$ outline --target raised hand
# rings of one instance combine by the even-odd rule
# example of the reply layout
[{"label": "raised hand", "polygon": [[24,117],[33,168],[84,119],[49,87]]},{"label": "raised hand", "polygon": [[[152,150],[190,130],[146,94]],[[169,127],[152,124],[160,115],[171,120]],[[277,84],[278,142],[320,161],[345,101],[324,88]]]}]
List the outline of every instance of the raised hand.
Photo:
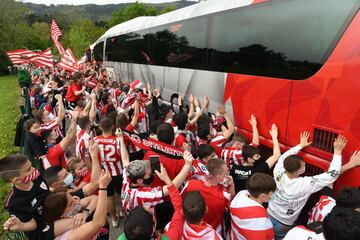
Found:
[{"label": "raised hand", "polygon": [[256,127],[257,126],[257,122],[256,118],[254,114],[252,114],[250,118],[249,123],[250,123],[252,127]]},{"label": "raised hand", "polygon": [[270,134],[272,137],[273,138],[277,138],[278,136],[278,129],[276,125],[277,124],[272,124],[270,131],[269,129]]},{"label": "raised hand", "polygon": [[115,133],[115,134],[118,138],[123,139],[124,136],[122,130],[119,128],[118,128]]},{"label": "raised hand", "polygon": [[168,175],[168,174],[166,170],[162,164],[161,164],[160,168],[160,172],[156,170],[155,169],[155,174],[164,182],[168,185],[170,185],[172,182]]},{"label": "raised hand", "polygon": [[179,94],[178,99],[178,106],[181,106],[182,104],[182,98]]},{"label": "raised hand", "polygon": [[218,105],[217,110],[217,114],[218,112],[219,116],[224,116],[226,112],[225,109],[224,105],[220,104],[222,105]]},{"label": "raised hand", "polygon": [[192,154],[188,151],[184,151],[183,155],[184,161],[185,159],[185,164],[190,165],[192,165],[192,162],[194,158],[193,158]]},{"label": "raised hand", "polygon": [[195,107],[200,107],[200,105],[199,101],[195,96],[194,99],[194,103]]},{"label": "raised hand", "polygon": [[310,132],[302,132],[300,135],[300,146],[303,148],[307,147],[313,143],[310,140],[309,142]]},{"label": "raised hand", "polygon": [[340,155],[342,151],[345,147],[347,143],[347,140],[345,136],[341,135],[339,135],[336,139],[334,143],[334,154],[336,154]]},{"label": "raised hand", "polygon": [[204,104],[206,108],[209,106],[209,99],[206,95],[204,98]]},{"label": "raised hand", "polygon": [[98,143],[93,140],[95,139],[91,139],[90,144],[89,151],[91,156],[95,156],[97,157],[99,151],[98,144]]},{"label": "raised hand", "polygon": [[352,163],[353,167],[360,166],[360,150],[357,150],[357,152],[356,150],[350,158],[349,162]]},{"label": "raised hand", "polygon": [[188,98],[190,103],[193,103],[194,102],[194,98],[192,94],[190,94],[189,98]]},{"label": "raised hand", "polygon": [[99,188],[107,188],[112,179],[111,176],[110,172],[107,170],[102,170],[99,180]]}]

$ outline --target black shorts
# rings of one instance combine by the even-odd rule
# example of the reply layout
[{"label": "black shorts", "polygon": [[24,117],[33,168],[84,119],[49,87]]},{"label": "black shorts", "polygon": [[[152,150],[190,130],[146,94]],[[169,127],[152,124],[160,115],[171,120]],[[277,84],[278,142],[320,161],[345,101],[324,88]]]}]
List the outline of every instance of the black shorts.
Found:
[{"label": "black shorts", "polygon": [[122,175],[120,176],[112,176],[112,179],[107,188],[107,197],[114,196],[115,192],[120,195],[121,195],[122,183]]}]

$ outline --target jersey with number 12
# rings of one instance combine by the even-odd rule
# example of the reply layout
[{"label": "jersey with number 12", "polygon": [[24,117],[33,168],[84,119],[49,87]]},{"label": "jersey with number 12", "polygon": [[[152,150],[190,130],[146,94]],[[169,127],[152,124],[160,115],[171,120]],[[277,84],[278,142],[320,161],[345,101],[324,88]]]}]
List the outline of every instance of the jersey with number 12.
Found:
[{"label": "jersey with number 12", "polygon": [[116,136],[108,136],[106,137],[101,135],[94,138],[94,139],[98,144],[99,150],[98,157],[104,169],[108,169],[112,176],[120,176],[122,173],[122,169],[120,153],[119,145]]}]

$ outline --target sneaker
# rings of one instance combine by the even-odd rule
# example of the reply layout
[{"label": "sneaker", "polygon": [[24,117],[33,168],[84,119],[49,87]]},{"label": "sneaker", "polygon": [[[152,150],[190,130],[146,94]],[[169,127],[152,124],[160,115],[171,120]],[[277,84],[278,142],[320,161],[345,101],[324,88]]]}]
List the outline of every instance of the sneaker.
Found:
[{"label": "sneaker", "polygon": [[116,220],[113,220],[112,218],[112,226],[115,228],[119,227],[120,223],[120,218],[118,214],[116,214]]}]

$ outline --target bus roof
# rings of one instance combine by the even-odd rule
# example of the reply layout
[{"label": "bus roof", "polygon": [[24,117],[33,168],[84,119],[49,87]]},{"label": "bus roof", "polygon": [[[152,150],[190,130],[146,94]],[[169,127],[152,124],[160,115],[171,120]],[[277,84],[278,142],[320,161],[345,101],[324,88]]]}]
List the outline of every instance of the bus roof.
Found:
[{"label": "bus roof", "polygon": [[119,24],[111,28],[104,33],[95,43],[90,46],[91,50],[97,43],[101,42],[110,37],[116,36],[127,33],[140,30],[162,25],[182,20],[196,17],[212,13],[230,9],[249,5],[260,1],[256,0],[222,0],[224,1],[216,0],[207,0],[209,1],[202,2],[183,8],[167,13],[157,16],[144,16],[135,18],[125,22]]}]

